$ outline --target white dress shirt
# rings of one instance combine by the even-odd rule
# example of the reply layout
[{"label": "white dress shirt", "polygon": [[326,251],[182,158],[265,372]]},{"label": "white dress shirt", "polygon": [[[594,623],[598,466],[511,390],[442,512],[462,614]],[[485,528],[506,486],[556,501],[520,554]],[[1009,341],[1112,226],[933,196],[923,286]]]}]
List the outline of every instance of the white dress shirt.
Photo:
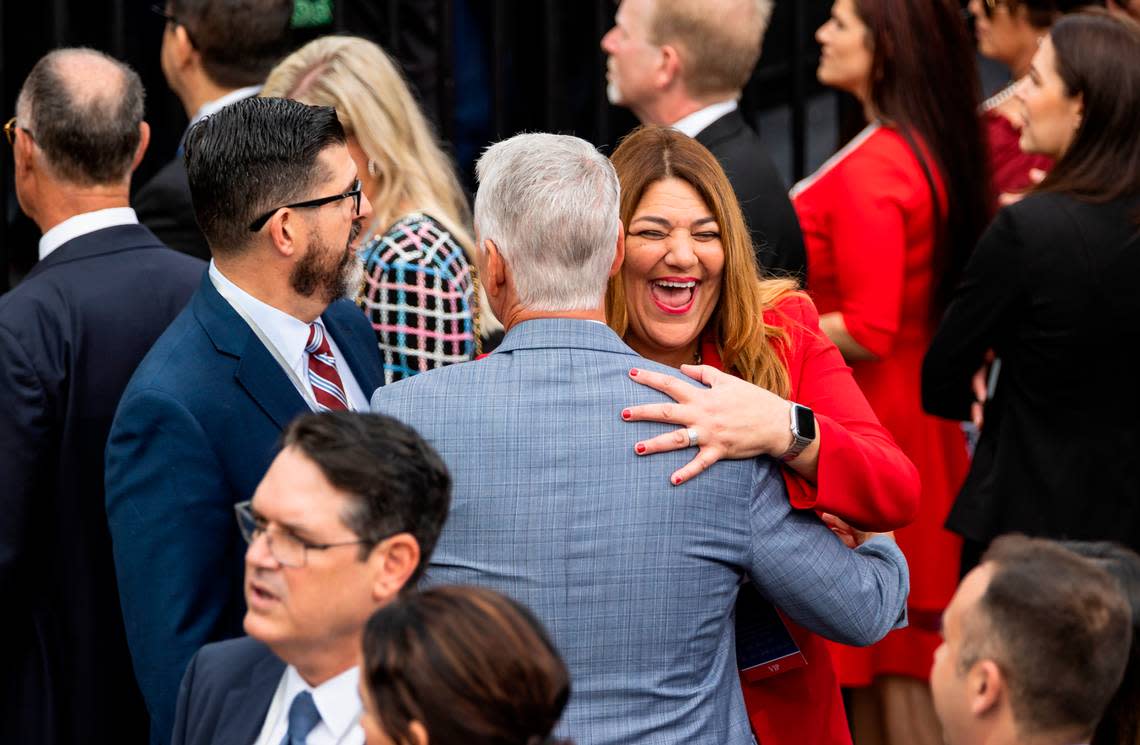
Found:
[{"label": "white dress shirt", "polygon": [[227,105],[243,99],[257,95],[261,89],[261,85],[255,85],[237,89],[228,93],[217,99],[206,103],[201,106],[190,121],[190,126],[204,117],[215,113]]},{"label": "white dress shirt", "polygon": [[118,207],[93,211],[76,215],[56,225],[43,234],[38,244],[38,256],[41,261],[63,244],[80,236],[106,228],[121,225],[138,224],[138,219],[134,210],[129,207]]},{"label": "white dress shirt", "polygon": [[691,137],[695,137],[707,127],[725,115],[738,108],[738,102],[735,99],[712,104],[690,114],[670,126]]},{"label": "white dress shirt", "polygon": [[[222,294],[228,302],[232,298],[240,304],[242,310],[259,328],[283,360],[287,362],[299,381],[303,381],[311,395],[311,387],[308,383],[308,355],[305,351],[310,332],[309,324],[257,299],[226,278],[211,259],[208,271],[212,280],[227,290]],[[369,401],[354,376],[331,333],[326,334],[350,407],[354,411],[369,411]]]},{"label": "white dress shirt", "polygon": [[363,709],[358,690],[359,667],[354,667],[314,688],[308,685],[291,664],[282,676],[268,710],[264,724],[255,745],[280,745],[288,730],[288,717],[289,709],[296,695],[304,691],[310,691],[322,721],[309,733],[305,741],[307,745],[363,745],[365,737],[359,721]]}]

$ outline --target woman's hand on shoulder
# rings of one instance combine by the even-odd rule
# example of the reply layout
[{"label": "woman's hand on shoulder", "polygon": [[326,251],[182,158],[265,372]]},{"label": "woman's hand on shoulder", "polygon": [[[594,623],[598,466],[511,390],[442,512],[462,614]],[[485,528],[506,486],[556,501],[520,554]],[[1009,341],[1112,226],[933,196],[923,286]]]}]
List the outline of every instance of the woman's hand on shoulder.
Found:
[{"label": "woman's hand on shoulder", "polygon": [[678,425],[678,430],[635,443],[635,451],[641,456],[691,447],[690,440],[695,436],[698,449],[694,459],[671,475],[672,484],[678,485],[696,476],[721,459],[744,459],[762,455],[782,456],[791,443],[789,402],[771,392],[708,365],[683,365],[680,371],[709,388],[695,387],[673,376],[638,368],[632,369],[629,374],[633,380],[668,395],[675,403],[649,404],[629,407],[621,412],[625,421],[652,421]]}]

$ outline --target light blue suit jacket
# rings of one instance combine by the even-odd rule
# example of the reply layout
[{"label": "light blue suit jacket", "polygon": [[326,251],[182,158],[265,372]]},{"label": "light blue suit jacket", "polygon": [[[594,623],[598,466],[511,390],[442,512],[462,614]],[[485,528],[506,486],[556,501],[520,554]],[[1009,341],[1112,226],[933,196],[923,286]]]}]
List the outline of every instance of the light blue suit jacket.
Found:
[{"label": "light blue suit jacket", "polygon": [[524,322],[510,331],[497,351],[485,359],[424,373],[376,391],[372,408],[412,424],[441,453],[455,478],[452,509],[427,574],[427,583],[466,583],[494,587],[530,607],[547,626],[572,672],[573,694],[558,731],[583,745],[642,743],[749,743],[753,742],[736,673],[733,610],[740,584],[747,578],[798,623],[837,641],[865,645],[878,640],[904,619],[909,577],[903,556],[892,542],[876,538],[851,552],[812,514],[792,510],[776,465],[771,460],[723,461],[679,488],[669,484],[669,475],[692,457],[692,450],[638,458],[634,442],[675,428],[665,425],[621,421],[622,407],[666,398],[628,379],[631,366],[680,374],[637,356],[606,326],[588,321],[545,319]]}]

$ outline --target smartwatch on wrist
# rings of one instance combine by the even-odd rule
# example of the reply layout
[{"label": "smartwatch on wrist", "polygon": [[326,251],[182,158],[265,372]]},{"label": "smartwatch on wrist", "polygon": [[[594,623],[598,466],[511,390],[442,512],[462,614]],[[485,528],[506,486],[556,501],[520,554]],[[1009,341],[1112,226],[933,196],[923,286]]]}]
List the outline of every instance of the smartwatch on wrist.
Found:
[{"label": "smartwatch on wrist", "polygon": [[816,439],[817,434],[814,416],[812,409],[792,402],[790,409],[790,428],[793,439],[791,445],[780,457],[782,461],[787,462],[794,459]]}]

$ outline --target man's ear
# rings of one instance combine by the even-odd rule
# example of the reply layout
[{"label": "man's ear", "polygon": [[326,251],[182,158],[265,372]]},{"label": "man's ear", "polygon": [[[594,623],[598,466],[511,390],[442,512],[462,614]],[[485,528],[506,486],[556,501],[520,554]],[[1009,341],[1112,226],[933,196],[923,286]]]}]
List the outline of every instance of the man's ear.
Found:
[{"label": "man's ear", "polygon": [[13,150],[15,162],[19,175],[24,176],[34,173],[39,165],[35,161],[36,151],[38,147],[33,138],[26,131],[21,131],[16,134]]},{"label": "man's ear", "polygon": [[678,48],[672,45],[664,45],[659,48],[661,56],[657,71],[656,78],[658,88],[665,89],[674,85],[681,80],[682,59]]},{"label": "man's ear", "polygon": [[189,34],[184,26],[180,24],[174,24],[172,31],[172,43],[173,60],[179,70],[183,70],[200,59],[200,54],[190,39]]},{"label": "man's ear", "polygon": [[619,273],[623,264],[625,256],[625,231],[623,223],[619,219],[618,224],[617,238],[615,250],[615,257],[610,269],[608,276],[612,277]]},{"label": "man's ear", "polygon": [[277,210],[267,223],[265,228],[271,237],[274,250],[282,257],[294,257],[300,249],[301,243],[300,239],[304,227],[301,218],[291,209],[284,208]]},{"label": "man's ear", "polygon": [[483,287],[489,297],[498,297],[504,290],[506,283],[506,266],[494,240],[488,238],[483,240],[483,249],[485,258],[483,275],[480,279]]},{"label": "man's ear", "polygon": [[134,172],[140,164],[149,145],[150,139],[150,130],[149,125],[146,121],[142,121],[139,126],[140,138],[130,169],[130,173]]},{"label": "man's ear", "polygon": [[974,664],[968,673],[967,686],[967,692],[971,713],[978,717],[983,716],[995,710],[1000,704],[1005,695],[1006,685],[1003,675],[997,663],[989,659],[984,659]]},{"label": "man's ear", "polygon": [[385,603],[396,597],[405,586],[419,565],[421,556],[420,548],[416,539],[410,533],[399,533],[386,539],[374,547],[368,558],[372,571],[372,595],[374,602]]}]

